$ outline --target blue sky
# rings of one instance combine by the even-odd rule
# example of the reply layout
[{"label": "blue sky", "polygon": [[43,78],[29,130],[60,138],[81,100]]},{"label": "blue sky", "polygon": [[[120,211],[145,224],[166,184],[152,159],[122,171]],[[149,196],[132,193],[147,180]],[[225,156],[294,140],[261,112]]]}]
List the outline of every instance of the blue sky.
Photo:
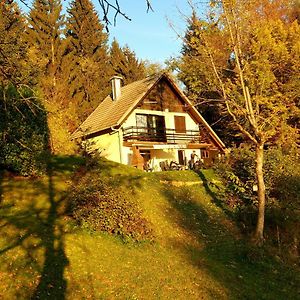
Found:
[{"label": "blue sky", "polygon": [[[162,64],[172,56],[179,56],[181,48],[181,41],[169,24],[169,20],[175,27],[177,32],[183,34],[187,26],[183,16],[190,16],[191,10],[186,0],[151,0],[152,6],[154,11],[147,12],[146,0],[118,0],[122,9],[133,21],[129,21],[118,15],[116,26],[111,25],[109,28],[109,38],[111,42],[115,37],[121,46],[128,45],[130,49],[134,50],[139,59],[148,60],[152,62],[157,62]],[[92,0],[101,19],[102,15],[99,5],[98,0]],[[205,1],[194,1],[198,6],[199,10],[202,10],[205,2]],[[61,0],[65,10],[70,0]],[[28,13],[28,9],[21,4],[21,7]],[[32,0],[26,1],[31,6]],[[116,0],[111,0],[112,4]],[[110,19],[113,19],[113,14]]]},{"label": "blue sky", "polygon": [[[133,20],[129,21],[120,16],[118,17],[116,26],[110,26],[110,41],[115,37],[121,46],[127,44],[136,54],[138,58],[162,63],[172,56],[178,56],[181,48],[181,40],[176,35],[173,29],[170,27],[168,19],[171,21],[179,32],[184,32],[186,25],[183,16],[179,13],[178,9],[188,16],[191,12],[186,0],[151,0],[153,11],[147,13],[146,1],[142,0],[119,0],[120,5],[125,13]],[[94,3],[97,9],[97,0],[94,0]]]}]

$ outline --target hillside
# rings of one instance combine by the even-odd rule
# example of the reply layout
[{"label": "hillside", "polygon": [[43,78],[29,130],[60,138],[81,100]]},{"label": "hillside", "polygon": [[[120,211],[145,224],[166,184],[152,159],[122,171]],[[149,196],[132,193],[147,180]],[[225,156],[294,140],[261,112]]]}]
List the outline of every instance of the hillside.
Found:
[{"label": "hillside", "polygon": [[217,180],[211,170],[204,170],[200,176],[192,171],[181,171],[154,173],[146,173],[121,165],[102,160],[99,173],[113,185],[120,186],[128,191],[143,209],[144,216],[151,224],[155,236],[154,241],[136,243],[132,241],[125,242],[118,237],[96,232],[77,226],[67,213],[66,196],[70,191],[72,176],[83,160],[75,158],[57,158],[53,159],[51,172],[46,176],[36,179],[4,177],[0,183],[0,299],[194,299],[299,299],[299,274],[296,270],[284,265],[278,260],[274,260],[263,252],[251,248],[245,241],[234,223],[224,211],[218,207],[214,192],[205,180]]}]

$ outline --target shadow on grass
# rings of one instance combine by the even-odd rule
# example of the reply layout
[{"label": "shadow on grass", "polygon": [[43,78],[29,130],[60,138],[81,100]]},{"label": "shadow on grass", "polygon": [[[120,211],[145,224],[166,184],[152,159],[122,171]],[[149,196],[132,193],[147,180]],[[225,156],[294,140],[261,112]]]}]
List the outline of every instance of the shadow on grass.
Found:
[{"label": "shadow on grass", "polygon": [[[73,159],[67,159],[64,163],[63,158],[60,159],[56,158],[54,162],[48,164],[46,180],[34,179],[20,179],[13,183],[9,183],[0,188],[0,193],[2,189],[11,196],[0,207],[0,211],[1,223],[0,230],[2,238],[6,241],[4,246],[0,250],[0,256],[1,260],[6,262],[8,270],[16,276],[20,276],[24,280],[23,285],[29,279],[25,276],[35,278],[35,290],[24,286],[15,291],[15,298],[48,299],[65,299],[67,284],[64,274],[65,269],[69,262],[65,252],[64,242],[66,232],[64,224],[65,211],[64,192],[60,191],[56,187],[54,173],[62,175],[67,172],[73,171],[75,163]],[[21,256],[12,262],[9,261],[12,254],[9,250],[14,250],[13,253],[17,253]],[[24,198],[24,189],[28,195]],[[28,270],[34,270],[29,275]]]},{"label": "shadow on grass", "polygon": [[[296,299],[299,295],[299,273],[294,269],[288,267],[270,257],[261,249],[253,248],[244,241],[235,229],[235,226],[227,219],[225,214],[213,208],[211,203],[216,201],[215,196],[208,193],[212,198],[210,204],[198,199],[192,194],[197,193],[197,187],[180,187],[182,188],[169,187],[164,190],[164,194],[172,206],[178,214],[176,221],[180,227],[181,227],[196,239],[201,247],[196,246],[183,241],[175,241],[176,245],[171,241],[173,247],[175,246],[183,251],[186,255],[188,259],[195,267],[204,270],[227,290],[226,298],[235,299]],[[212,288],[211,292],[212,298],[224,298],[224,296],[217,294]]]},{"label": "shadow on grass", "polygon": [[[212,185],[212,181],[208,180],[204,173],[200,170],[197,173],[203,183],[203,185],[207,193],[211,198],[213,203],[224,211],[225,214],[232,219],[234,219],[234,217],[233,213],[229,210],[228,209],[224,203],[213,189],[211,185]],[[218,185],[214,185],[216,190],[217,188],[218,190]]]}]

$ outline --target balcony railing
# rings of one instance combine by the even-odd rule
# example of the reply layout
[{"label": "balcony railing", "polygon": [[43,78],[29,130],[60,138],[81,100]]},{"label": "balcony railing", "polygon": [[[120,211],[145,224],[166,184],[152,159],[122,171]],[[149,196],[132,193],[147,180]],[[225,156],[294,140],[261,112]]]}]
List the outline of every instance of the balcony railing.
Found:
[{"label": "balcony railing", "polygon": [[183,133],[179,133],[174,130],[176,129],[161,129],[157,128],[145,127],[130,126],[123,129],[123,137],[124,141],[141,141],[160,142],[164,142],[176,144],[179,143],[202,143],[204,142],[199,130],[187,130]]}]

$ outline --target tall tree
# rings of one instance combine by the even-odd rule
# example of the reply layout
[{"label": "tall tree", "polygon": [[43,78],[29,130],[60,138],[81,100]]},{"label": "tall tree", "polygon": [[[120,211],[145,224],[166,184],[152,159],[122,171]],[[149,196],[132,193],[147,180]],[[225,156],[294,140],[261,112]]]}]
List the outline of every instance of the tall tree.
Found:
[{"label": "tall tree", "polygon": [[[204,26],[201,21],[195,31],[200,38],[198,43],[187,42],[201,57],[202,65],[199,69],[203,70],[209,66],[208,72],[213,75],[211,84],[222,99],[228,115],[232,118],[232,123],[255,148],[256,158],[255,162],[258,188],[258,215],[255,236],[255,241],[260,244],[263,240],[265,203],[264,164],[264,151],[266,144],[275,144],[279,142],[284,146],[297,142],[298,130],[294,117],[299,115],[299,96],[294,90],[299,84],[300,28],[298,23],[290,18],[290,1],[284,0],[271,1],[267,0],[250,2],[243,0],[235,1],[223,0],[211,2],[211,18],[207,21],[210,26]],[[219,52],[228,53],[223,59]],[[217,34],[211,29],[213,27],[217,27]]]},{"label": "tall tree", "polygon": [[83,121],[95,108],[99,103],[109,92],[109,80],[112,74],[109,63],[108,49],[107,44],[108,39],[107,34],[103,32],[104,27],[101,23],[93,5],[90,0],[74,0],[71,4],[68,10],[69,15],[67,19],[66,28],[66,33],[68,44],[68,54],[65,58],[67,62],[68,73],[68,82],[70,95],[73,103],[77,107],[76,112],[80,121]]},{"label": "tall tree", "polygon": [[55,96],[55,89],[58,81],[61,64],[61,58],[64,50],[62,44],[62,37],[64,21],[64,18],[62,14],[62,6],[59,0],[35,0],[32,8],[29,14],[28,21],[29,25],[27,30],[28,42],[31,48],[31,58],[38,72],[39,84],[48,101]]},{"label": "tall tree", "polygon": [[32,68],[36,72],[35,76],[37,80],[36,84],[39,90],[39,96],[43,99],[43,103],[48,113],[48,124],[50,133],[51,147],[53,152],[60,153],[69,153],[73,149],[66,124],[66,111],[62,110],[64,101],[66,97],[65,90],[66,86],[62,76],[63,64],[63,60],[66,50],[66,45],[63,36],[64,17],[62,14],[62,6],[60,0],[35,0],[28,17],[27,40],[30,48],[29,53],[30,61]]},{"label": "tall tree", "polygon": [[134,52],[127,46],[121,48],[115,39],[112,43],[110,51],[110,59],[113,71],[114,71],[114,75],[118,75],[123,77],[124,84],[128,84],[135,81],[142,79],[146,76],[146,71],[144,63],[142,61],[138,60]]},{"label": "tall tree", "polygon": [[192,100],[195,107],[199,110],[206,120],[222,139],[228,147],[241,142],[241,137],[237,138],[238,132],[227,125],[231,122],[226,112],[222,103],[222,96],[216,88],[214,75],[211,71],[210,65],[202,62],[206,61],[206,51],[199,51],[201,46],[203,48],[205,43],[198,28],[200,28],[210,35],[211,38],[214,38],[214,59],[218,61],[218,65],[223,67],[224,72],[226,72],[228,76],[232,75],[231,68],[227,61],[230,54],[224,43],[226,43],[222,32],[215,23],[207,20],[200,20],[197,16],[194,10],[188,22],[188,28],[185,34],[181,57],[170,62],[172,68],[177,70],[178,79],[184,83],[187,96]]},{"label": "tall tree", "polygon": [[27,48],[26,43],[24,38],[25,20],[20,12],[18,7],[16,3],[8,4],[4,1],[0,1],[0,6],[0,76],[1,84],[7,84],[8,82],[12,82],[15,84],[23,83],[27,83],[27,78],[25,81],[26,73],[26,62]]},{"label": "tall tree", "polygon": [[26,43],[24,31],[25,27],[25,20],[15,3],[7,4],[3,0],[0,3],[0,121],[0,168],[6,169],[26,175],[32,174],[38,172],[40,168],[38,158],[48,148],[48,132],[46,120],[46,113],[40,102],[35,96],[33,89],[31,88],[32,80],[27,61],[27,52],[28,48]]}]

